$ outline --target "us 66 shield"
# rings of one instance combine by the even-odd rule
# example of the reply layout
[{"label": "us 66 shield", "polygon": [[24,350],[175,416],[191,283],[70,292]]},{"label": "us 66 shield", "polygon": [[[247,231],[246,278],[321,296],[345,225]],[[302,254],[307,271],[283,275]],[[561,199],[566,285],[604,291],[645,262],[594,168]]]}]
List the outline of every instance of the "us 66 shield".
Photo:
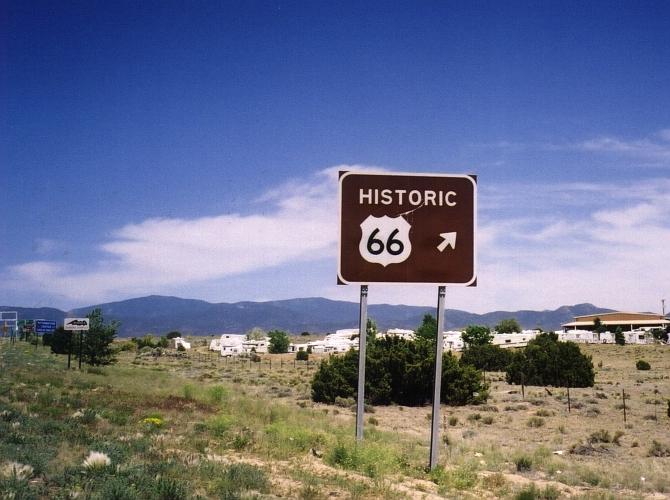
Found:
[{"label": "us 66 shield", "polygon": [[431,174],[374,174],[358,172],[340,172],[340,248],[338,278],[339,283],[420,283],[474,285],[476,281],[475,250],[476,204],[476,177],[467,175]]}]

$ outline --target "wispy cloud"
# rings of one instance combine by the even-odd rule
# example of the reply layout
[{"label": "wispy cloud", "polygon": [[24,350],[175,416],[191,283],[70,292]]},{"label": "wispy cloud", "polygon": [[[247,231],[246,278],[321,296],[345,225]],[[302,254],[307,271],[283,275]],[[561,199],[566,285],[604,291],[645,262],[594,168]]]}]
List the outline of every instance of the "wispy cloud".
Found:
[{"label": "wispy cloud", "polygon": [[617,154],[632,158],[653,162],[652,165],[662,166],[666,166],[670,165],[670,129],[664,129],[659,131],[651,137],[628,140],[616,137],[607,136],[603,136],[576,143],[574,146],[575,149],[588,152],[601,153]]},{"label": "wispy cloud", "polygon": [[273,193],[268,193],[263,203],[257,204],[255,213],[249,215],[231,214],[191,219],[159,218],[125,226],[116,231],[110,241],[100,244],[106,258],[86,266],[54,261],[38,261],[24,263],[13,268],[24,284],[51,287],[55,293],[66,296],[73,300],[104,300],[124,294],[142,293],[181,283],[202,282],[279,265],[290,261],[311,259],[325,254],[334,255],[337,233],[331,229],[336,223],[335,190],[337,169],[329,169],[317,173],[307,181],[287,184]]}]

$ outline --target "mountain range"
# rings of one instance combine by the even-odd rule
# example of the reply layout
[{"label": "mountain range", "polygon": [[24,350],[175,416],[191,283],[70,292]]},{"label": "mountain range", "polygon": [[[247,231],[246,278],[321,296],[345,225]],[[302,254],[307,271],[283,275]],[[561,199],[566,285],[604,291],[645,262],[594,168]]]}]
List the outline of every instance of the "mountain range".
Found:
[{"label": "mountain range", "polygon": [[[96,307],[101,309],[105,321],[116,320],[120,322],[119,337],[141,336],[148,333],[161,335],[176,329],[186,335],[209,335],[225,333],[243,333],[254,327],[259,327],[265,330],[280,329],[296,334],[306,331],[314,333],[332,332],[338,329],[358,327],[359,303],[339,301],[322,298],[301,298],[262,302],[211,303],[201,300],[152,295],[145,297],[94,305],[67,311],[51,308],[32,308],[0,306],[0,311],[17,311],[19,319],[40,319],[55,320],[61,325],[65,317],[83,317]],[[445,330],[458,329],[471,324],[480,324],[493,326],[503,319],[514,318],[525,328],[559,329],[561,324],[571,321],[575,316],[613,311],[586,303],[569,306],[562,306],[555,310],[534,311],[530,310],[500,311],[478,314],[452,309],[445,310]],[[425,314],[435,314],[435,307],[374,304],[368,306],[368,316],[375,320],[380,330],[391,328],[417,328]]]}]

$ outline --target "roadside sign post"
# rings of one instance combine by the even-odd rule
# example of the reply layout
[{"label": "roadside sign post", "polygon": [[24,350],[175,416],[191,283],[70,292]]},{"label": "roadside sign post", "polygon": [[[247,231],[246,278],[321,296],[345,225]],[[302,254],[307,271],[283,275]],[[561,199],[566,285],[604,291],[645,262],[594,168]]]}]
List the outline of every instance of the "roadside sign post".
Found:
[{"label": "roadside sign post", "polygon": [[360,303],[359,326],[359,353],[357,399],[356,428],[356,437],[357,441],[363,441],[363,436],[364,401],[365,379],[365,364],[366,354],[367,332],[367,305],[368,285],[360,285]]},{"label": "roadside sign post", "polygon": [[443,348],[444,315],[445,303],[446,287],[441,285],[438,289],[437,320],[437,332],[436,347],[435,370],[433,400],[431,426],[431,439],[429,465],[431,471],[437,465],[438,457],[440,413],[441,389],[442,362]]},{"label": "roadside sign post", "polygon": [[340,240],[338,262],[338,283],[343,285],[356,283],[361,284],[359,330],[359,365],[356,437],[359,442],[363,439],[363,422],[368,283],[396,284],[405,283],[438,285],[436,357],[431,428],[430,469],[434,468],[438,463],[441,384],[446,285],[476,286],[476,177],[471,175],[348,172],[343,170],[339,176]]},{"label": "roadside sign post", "polygon": [[[83,344],[83,338],[84,332],[89,330],[89,318],[65,318],[64,323],[64,329],[71,332],[74,331],[79,331],[79,357],[78,366],[81,371],[82,358]],[[71,347],[68,353],[68,369],[70,366],[70,359]],[[70,339],[70,347],[71,345],[71,337]]]},{"label": "roadside sign post", "polygon": [[35,321],[36,343],[36,349],[39,338],[39,334],[43,334],[42,335],[55,332],[56,326],[56,321],[39,319]]},{"label": "roadside sign post", "polygon": [[18,317],[18,311],[0,311],[0,321],[2,324],[3,338],[8,332],[9,336],[10,343],[15,343],[15,334],[17,329]]}]

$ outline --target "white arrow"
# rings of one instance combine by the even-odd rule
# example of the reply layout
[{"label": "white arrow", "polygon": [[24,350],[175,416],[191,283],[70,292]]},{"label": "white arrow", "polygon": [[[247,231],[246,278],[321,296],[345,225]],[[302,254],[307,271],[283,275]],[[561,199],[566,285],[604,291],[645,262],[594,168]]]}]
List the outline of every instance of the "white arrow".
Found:
[{"label": "white arrow", "polygon": [[451,246],[452,249],[455,249],[457,232],[449,232],[447,233],[441,233],[440,236],[443,240],[437,247],[440,252],[443,252],[447,246]]}]

